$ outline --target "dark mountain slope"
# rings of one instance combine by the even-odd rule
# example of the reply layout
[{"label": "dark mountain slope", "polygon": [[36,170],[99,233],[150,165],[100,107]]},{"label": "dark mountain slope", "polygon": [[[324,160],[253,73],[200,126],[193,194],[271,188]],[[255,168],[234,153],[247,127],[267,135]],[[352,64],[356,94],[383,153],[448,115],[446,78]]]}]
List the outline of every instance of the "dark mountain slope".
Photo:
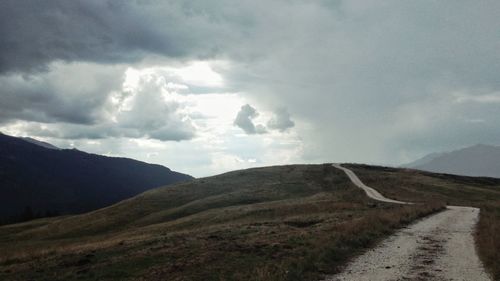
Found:
[{"label": "dark mountain slope", "polygon": [[35,139],[28,137],[23,137],[20,139],[22,139],[28,142],[41,146],[46,148],[59,150],[61,149],[49,143],[45,142]]},{"label": "dark mountain slope", "polygon": [[83,152],[76,150],[63,150],[49,149],[18,138],[0,134],[0,217],[16,216],[28,207],[35,213],[56,212],[63,214],[68,213],[78,213],[92,210],[103,207],[133,196],[152,188],[190,179],[190,176],[172,171],[164,166],[149,164],[131,159],[107,157]]}]

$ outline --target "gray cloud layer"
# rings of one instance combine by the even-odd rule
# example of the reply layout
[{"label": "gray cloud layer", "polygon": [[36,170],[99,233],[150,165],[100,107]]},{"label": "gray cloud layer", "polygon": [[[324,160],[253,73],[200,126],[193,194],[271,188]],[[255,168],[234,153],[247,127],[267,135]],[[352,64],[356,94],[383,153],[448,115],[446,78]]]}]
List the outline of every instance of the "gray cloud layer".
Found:
[{"label": "gray cloud layer", "polygon": [[46,70],[48,64],[54,60],[75,61],[88,61],[104,63],[131,62],[140,60],[149,54],[157,54],[172,57],[209,57],[217,51],[219,40],[230,40],[233,32],[220,22],[226,16],[220,15],[211,15],[203,3],[185,3],[173,1],[120,1],[84,0],[70,1],[60,0],[48,1],[26,0],[7,0],[0,2],[0,33],[2,37],[0,44],[0,72],[19,71],[35,71]]},{"label": "gray cloud layer", "polygon": [[21,75],[15,74],[0,76],[1,91],[0,116],[0,123],[15,120],[35,121],[48,123],[61,122],[80,124],[92,124],[102,120],[109,92],[121,87],[123,70],[117,67],[97,67],[86,64],[74,66],[60,65],[56,71],[43,73],[38,75]]},{"label": "gray cloud layer", "polygon": [[[269,56],[249,63],[243,62],[230,73],[234,86],[252,93],[255,100],[272,104],[285,104],[296,118],[309,123],[310,127],[301,131],[304,142],[304,158],[326,160],[398,163],[408,157],[413,158],[418,154],[482,142],[498,142],[499,128],[494,128],[500,121],[492,112],[500,109],[499,104],[487,104],[455,103],[455,94],[460,92],[472,96],[488,95],[500,91],[500,81],[495,73],[500,72],[500,50],[500,38],[496,34],[500,27],[500,21],[497,14],[500,10],[500,1],[420,1],[416,2],[394,1],[340,1],[330,7],[298,1],[304,6],[299,10],[288,4],[287,12],[263,20],[272,23],[269,32],[278,36],[265,49]],[[470,124],[469,119],[481,119],[485,122]],[[288,28],[278,29],[279,23],[288,23]],[[293,23],[283,18],[293,18]]]},{"label": "gray cloud layer", "polygon": [[271,129],[280,130],[278,131],[283,132],[295,126],[295,123],[290,119],[290,115],[286,109],[282,108],[276,111],[274,115],[267,123],[267,127]]},{"label": "gray cloud layer", "polygon": [[[219,58],[231,61],[232,67],[223,73],[231,89],[246,93],[248,98],[271,108],[284,104],[296,119],[310,125],[301,129],[305,159],[393,162],[406,161],[417,154],[480,142],[499,142],[500,103],[485,98],[486,102],[475,102],[485,96],[493,96],[500,92],[500,36],[500,2],[493,0],[465,1],[356,1],[182,1],[15,1],[9,0],[0,2],[0,72],[2,81],[0,122],[19,119],[80,124],[93,124],[107,118],[108,109],[100,106],[107,98],[99,94],[113,87],[116,79],[104,73],[92,89],[81,92],[58,90],[49,74],[41,74],[55,61],[89,61],[104,65],[120,63],[151,63],[151,56],[163,56],[175,60]],[[174,122],[158,126],[151,120],[143,116],[147,112],[131,112],[135,118],[119,117],[123,126],[147,128],[138,134],[167,139],[171,129],[179,125]],[[248,133],[256,133],[259,129],[253,124],[251,110],[246,109],[234,122]],[[285,130],[294,125],[286,113],[281,113],[266,125],[271,129]],[[12,79],[12,72],[33,73],[29,81],[20,81],[22,75]],[[164,118],[168,120],[173,107],[162,105],[161,112],[166,112]],[[180,133],[178,138],[188,138],[189,134]]]},{"label": "gray cloud layer", "polygon": [[[61,64],[53,65],[51,71],[38,74],[25,76],[14,74],[0,76],[0,82],[2,86],[2,93],[0,107],[0,123],[7,123],[20,120],[25,121],[50,124],[50,127],[33,124],[23,127],[29,135],[71,139],[90,138],[88,139],[101,139],[111,137],[151,138],[161,140],[184,140],[194,138],[195,131],[189,120],[178,111],[185,105],[175,101],[165,101],[162,95],[166,85],[157,82],[145,81],[139,81],[137,88],[126,90],[122,89],[123,77],[123,67],[105,65],[81,64]],[[161,79],[161,77],[153,77],[150,79]]]}]

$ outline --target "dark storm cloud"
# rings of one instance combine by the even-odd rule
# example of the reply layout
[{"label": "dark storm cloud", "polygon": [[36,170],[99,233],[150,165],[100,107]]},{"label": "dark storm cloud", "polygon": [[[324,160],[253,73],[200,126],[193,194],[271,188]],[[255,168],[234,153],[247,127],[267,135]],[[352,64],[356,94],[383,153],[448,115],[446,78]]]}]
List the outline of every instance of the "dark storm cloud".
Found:
[{"label": "dark storm cloud", "polygon": [[17,120],[33,121],[47,123],[61,122],[79,124],[92,124],[102,121],[105,117],[105,107],[110,91],[118,89],[123,81],[122,69],[117,67],[97,67],[86,64],[70,65],[58,64],[52,72],[47,72],[37,75],[23,75],[13,74],[0,76],[0,123]]},{"label": "dark storm cloud", "polygon": [[216,35],[220,39],[230,36],[230,32],[222,28],[201,9],[190,8],[190,5],[172,1],[112,1],[92,0],[70,1],[60,0],[48,1],[26,0],[6,0],[0,2],[0,72],[46,70],[48,64],[54,60],[73,61],[88,61],[104,63],[127,62],[137,61],[149,54],[157,54],[172,57],[204,57],[212,55],[217,48],[212,38]]},{"label": "dark storm cloud", "polygon": [[[127,93],[121,93],[125,67],[123,63],[136,62],[152,55],[180,58],[205,57],[213,53],[208,40],[198,40],[204,36],[218,34],[217,29],[202,12],[189,9],[181,3],[157,1],[58,1],[13,1],[0,1],[0,63],[0,123],[9,124],[18,121],[35,122],[26,127],[30,133],[68,139],[85,138],[96,139],[112,137],[151,138],[162,140],[183,140],[192,138],[195,133],[191,123],[177,113],[179,104],[175,102],[166,103],[159,97],[161,89],[145,89],[145,84],[129,101],[130,110],[117,112],[119,106],[111,101],[116,93],[123,97]],[[39,126],[35,123],[48,124],[52,126]]]},{"label": "dark storm cloud", "polygon": [[242,129],[245,133],[250,134],[263,134],[267,132],[264,126],[259,124],[255,125],[252,120],[260,114],[253,107],[247,104],[242,106],[236,117],[234,121],[234,125]]},{"label": "dark storm cloud", "polygon": [[[212,57],[230,62],[231,67],[221,71],[228,89],[244,94],[251,104],[272,108],[283,105],[291,111],[303,143],[304,159],[318,161],[408,162],[403,153],[413,157],[423,152],[475,142],[498,142],[500,104],[486,96],[500,92],[500,36],[500,2],[495,0],[419,1],[278,1],[21,1],[0,1],[0,73],[4,73],[3,79],[13,72],[31,72],[36,79],[42,76],[35,70],[45,70],[50,73],[50,66],[59,61],[77,62],[90,61],[102,66],[119,63],[158,64],[152,56],[179,61]],[[94,94],[53,94],[72,91],[55,91],[50,83],[24,88],[2,79],[0,119],[5,120],[38,120],[42,122],[59,122],[95,124],[96,120],[109,120],[109,109],[101,90],[96,86]],[[149,129],[127,131],[127,135],[150,136],[167,139],[170,128],[186,126],[188,133],[193,131],[175,113],[175,107],[166,105],[152,109],[168,121],[158,125],[147,117],[148,111],[129,112],[135,116],[129,120],[123,116],[117,121],[124,126]],[[253,122],[250,107],[240,112],[235,123],[248,133],[256,133],[260,130]],[[270,129],[285,130],[293,124],[289,117],[282,113],[267,124]],[[458,103],[456,93],[470,97]]]}]

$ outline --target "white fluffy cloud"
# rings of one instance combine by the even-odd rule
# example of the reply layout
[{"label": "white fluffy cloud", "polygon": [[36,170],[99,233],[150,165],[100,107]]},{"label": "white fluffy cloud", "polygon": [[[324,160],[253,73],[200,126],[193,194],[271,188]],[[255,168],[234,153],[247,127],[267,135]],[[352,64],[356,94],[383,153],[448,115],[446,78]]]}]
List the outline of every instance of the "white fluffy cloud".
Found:
[{"label": "white fluffy cloud", "polygon": [[25,122],[26,133],[38,136],[73,139],[81,138],[98,139],[113,137],[150,138],[161,140],[182,140],[194,138],[195,131],[188,116],[182,112],[186,105],[172,97],[175,93],[170,90],[172,84],[167,84],[161,75],[153,74],[146,74],[136,77],[128,77],[124,67],[103,67],[98,65],[74,63],[75,64],[52,64],[51,70],[37,76],[24,77],[17,74],[11,74],[0,78],[5,86],[1,105],[2,119],[3,123],[16,122]]},{"label": "white fluffy cloud", "polygon": [[[38,138],[65,148],[75,147],[82,150],[113,156],[124,156],[164,165],[198,176],[220,173],[232,168],[242,168],[300,161],[301,142],[295,134],[269,134],[265,137],[243,135],[232,124],[245,101],[239,93],[216,92],[225,90],[222,77],[212,69],[225,64],[221,62],[192,62],[171,66],[133,67],[117,66],[107,69],[94,64],[53,64],[50,71],[38,76],[38,85],[13,73],[6,78],[18,94],[26,95],[25,101],[36,95],[20,90],[25,88],[34,89],[40,85],[50,84],[52,91],[45,91],[42,100],[49,105],[35,108],[28,102],[20,103],[17,111],[22,112],[23,106],[30,109],[30,115],[20,115],[15,118],[5,119],[1,128],[4,133]],[[62,105],[56,101],[65,95],[78,97],[69,101],[74,101],[74,107],[85,114],[85,122],[77,122],[72,119],[58,119],[54,117]],[[77,79],[66,85],[64,73],[79,73]],[[109,82],[96,90],[90,90],[90,86],[95,87],[97,77]],[[248,105],[250,119],[258,116],[257,111]],[[264,111],[261,117],[268,120],[272,112]],[[264,126],[258,124],[254,129],[260,132]],[[94,101],[94,104],[83,103],[87,100]],[[48,116],[53,119],[45,119],[38,116]],[[278,159],[269,155],[282,155]],[[101,71],[95,72],[94,67]]]}]

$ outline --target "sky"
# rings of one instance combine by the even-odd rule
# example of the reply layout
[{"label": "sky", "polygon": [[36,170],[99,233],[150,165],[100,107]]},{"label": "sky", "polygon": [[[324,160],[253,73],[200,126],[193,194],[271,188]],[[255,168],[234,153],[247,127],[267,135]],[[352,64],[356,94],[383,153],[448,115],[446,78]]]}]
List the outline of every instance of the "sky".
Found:
[{"label": "sky", "polygon": [[0,132],[17,136],[28,136],[49,142],[62,148],[75,148],[92,153],[132,158],[161,165],[199,177],[250,167],[298,163],[353,162],[394,165],[410,162],[431,152],[447,151],[479,143],[500,145],[500,0],[409,1],[394,0],[308,1],[290,0],[194,1],[142,0],[130,1],[78,0],[72,1],[5,0],[0,3]]}]

